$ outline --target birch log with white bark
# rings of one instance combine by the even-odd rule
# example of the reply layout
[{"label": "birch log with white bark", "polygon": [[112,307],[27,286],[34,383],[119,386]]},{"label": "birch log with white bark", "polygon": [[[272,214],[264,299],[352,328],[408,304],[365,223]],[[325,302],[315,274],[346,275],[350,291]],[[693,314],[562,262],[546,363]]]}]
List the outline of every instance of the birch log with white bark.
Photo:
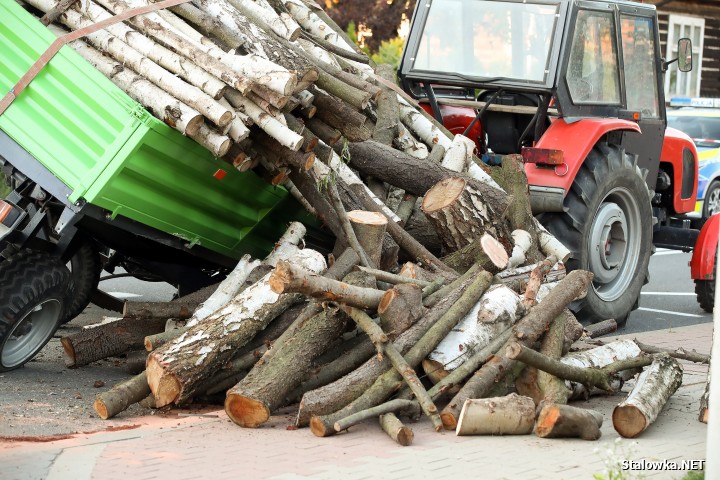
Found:
[{"label": "birch log with white bark", "polygon": [[72,48],[132,98],[150,110],[152,114],[168,125],[186,135],[195,134],[204,122],[201,114],[173,97],[147,80],[125,68],[119,63],[112,60],[80,40],[69,43]]},{"label": "birch log with white bark", "polygon": [[[214,370],[232,358],[234,350],[244,345],[259,331],[263,329],[279,314],[287,308],[301,299],[299,295],[280,295],[273,292],[268,284],[271,273],[267,273],[262,279],[242,292],[224,307],[197,324],[175,340],[164,345],[150,354],[147,365],[148,382],[157,402],[161,406],[185,401],[193,395],[193,387],[210,376]],[[321,254],[312,250],[306,249],[297,252],[291,261],[310,271],[318,273],[326,268],[325,261]]]},{"label": "birch log with white bark", "polygon": [[447,371],[451,371],[458,367],[468,358],[491,342],[494,338],[516,322],[525,312],[519,295],[504,285],[496,285],[487,290],[469,313],[452,330],[437,346],[427,358],[440,365]]},{"label": "birch log with white bark", "polygon": [[682,384],[683,370],[678,361],[668,355],[663,355],[655,358],[652,364],[643,371],[637,379],[632,391],[625,400],[615,407],[612,416],[614,429],[622,436],[628,438],[634,438],[644,431],[654,422],[669,399]]},{"label": "birch log with white bark", "polygon": [[471,140],[463,135],[458,134],[453,139],[449,147],[446,151],[441,164],[444,167],[457,172],[465,172],[472,161],[473,152],[475,148],[475,143]]},{"label": "birch log with white bark", "polygon": [[456,432],[457,436],[470,435],[525,435],[532,432],[535,418],[535,404],[531,398],[512,393],[504,397],[500,397],[476,399],[468,399],[464,404],[457,423]]}]

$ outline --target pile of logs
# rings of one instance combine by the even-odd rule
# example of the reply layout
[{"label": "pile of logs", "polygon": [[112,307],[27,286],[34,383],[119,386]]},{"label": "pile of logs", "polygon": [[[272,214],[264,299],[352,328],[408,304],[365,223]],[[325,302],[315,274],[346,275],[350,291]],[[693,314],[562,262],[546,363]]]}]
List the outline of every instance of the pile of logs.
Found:
[{"label": "pile of logs", "polygon": [[[623,436],[636,436],[650,425],[683,377],[678,362],[666,353],[645,354],[633,341],[606,345],[582,352],[567,353],[584,331],[567,307],[591,288],[592,274],[582,271],[566,272],[563,263],[571,252],[549,234],[531,214],[521,157],[505,156],[501,166],[487,167],[473,155],[474,143],[462,135],[452,135],[395,86],[391,72],[373,65],[313,0],[197,0],[139,16],[76,40],[71,47],[156,116],[243,171],[251,170],[288,189],[338,240],[330,256],[303,247],[304,225],[294,223],[263,262],[244,257],[220,285],[165,305],[128,305],[125,317],[63,339],[70,367],[144,346],[146,358],[143,372],[97,397],[94,408],[102,418],[110,418],[137,401],[158,408],[220,398],[231,420],[244,427],[262,426],[279,407],[298,403],[297,427],[309,426],[316,436],[334,435],[365,419],[378,418],[383,429],[401,445],[411,444],[413,433],[399,418],[427,415],[436,429],[455,429],[459,435],[531,433],[546,437],[575,436],[587,439],[599,438],[600,414],[567,405],[567,401],[600,392],[617,392],[624,382],[644,368],[631,395],[612,413],[615,427]],[[152,5],[152,0],[23,0],[66,29],[77,30],[134,8]],[[174,328],[163,331],[169,317]]]}]

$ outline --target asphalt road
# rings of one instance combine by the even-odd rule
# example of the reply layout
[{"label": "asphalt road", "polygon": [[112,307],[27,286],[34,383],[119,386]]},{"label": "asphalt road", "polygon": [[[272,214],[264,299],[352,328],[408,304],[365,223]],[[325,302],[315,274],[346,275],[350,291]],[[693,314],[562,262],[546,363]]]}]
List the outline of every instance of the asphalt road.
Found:
[{"label": "asphalt road", "polygon": [[660,249],[651,257],[650,266],[650,281],[642,290],[639,309],[633,312],[628,320],[626,327],[620,333],[630,333],[684,326],[708,322],[712,322],[712,314],[701,309],[696,299],[694,291],[694,284],[690,277],[690,268],[688,264],[692,254],[676,251]]}]

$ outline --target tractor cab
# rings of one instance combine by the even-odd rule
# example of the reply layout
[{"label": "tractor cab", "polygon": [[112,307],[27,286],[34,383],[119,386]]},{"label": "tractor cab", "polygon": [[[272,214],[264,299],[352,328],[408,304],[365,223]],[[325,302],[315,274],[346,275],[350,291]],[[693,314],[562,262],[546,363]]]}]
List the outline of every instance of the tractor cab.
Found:
[{"label": "tractor cab", "polygon": [[691,44],[684,38],[678,44],[679,58],[667,62],[662,58],[655,6],[628,1],[539,0],[421,0],[417,4],[398,73],[401,86],[452,132],[464,134],[476,142],[479,156],[490,163],[507,154],[523,155],[534,215],[573,252],[567,268],[581,268],[595,273],[593,291],[574,309],[593,321],[614,318],[622,322],[636,305],[645,278],[653,241],[659,245],[681,248],[692,247],[695,237],[678,235],[671,222],[694,209],[697,180],[697,150],[687,135],[667,127],[662,75],[674,62],[683,73],[692,68]]}]

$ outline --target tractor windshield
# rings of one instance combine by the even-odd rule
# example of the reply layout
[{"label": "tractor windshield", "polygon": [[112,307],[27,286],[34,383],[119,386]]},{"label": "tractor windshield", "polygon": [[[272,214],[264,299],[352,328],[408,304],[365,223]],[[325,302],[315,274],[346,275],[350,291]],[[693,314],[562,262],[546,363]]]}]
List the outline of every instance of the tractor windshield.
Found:
[{"label": "tractor windshield", "polygon": [[550,72],[549,65],[550,55],[559,12],[559,4],[545,0],[514,2],[494,0],[433,0],[429,5],[424,27],[415,51],[409,59],[411,71],[440,72],[467,79],[496,81],[502,79],[544,84]]}]

